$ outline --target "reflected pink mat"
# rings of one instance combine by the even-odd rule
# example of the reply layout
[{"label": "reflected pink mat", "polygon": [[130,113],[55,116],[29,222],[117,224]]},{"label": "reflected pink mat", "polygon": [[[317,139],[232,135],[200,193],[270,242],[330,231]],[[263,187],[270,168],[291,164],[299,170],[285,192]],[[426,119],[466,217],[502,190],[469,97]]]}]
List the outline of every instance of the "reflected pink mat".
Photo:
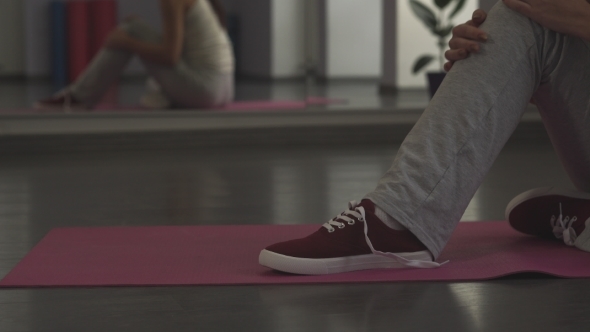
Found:
[{"label": "reflected pink mat", "polygon": [[[209,109],[211,111],[271,111],[301,109],[305,108],[308,104],[304,101],[296,100],[259,100],[255,101],[246,101],[234,102],[221,107]],[[113,104],[98,104],[93,111],[98,112],[121,111],[155,111],[138,105],[133,105],[129,106]],[[324,104],[328,104],[331,102],[327,98]]]},{"label": "reflected pink mat", "polygon": [[[348,100],[342,99],[335,99],[319,97],[311,97],[305,100],[266,100],[244,101],[237,101],[222,107],[209,110],[218,112],[222,111],[277,111],[286,110],[303,109],[309,106],[314,106],[336,104],[346,104]],[[137,105],[122,105],[110,103],[101,103],[94,108],[91,112],[137,112],[153,112],[153,110]],[[0,109],[0,114],[7,113],[7,114],[48,113],[63,113],[63,110],[46,110],[24,109]],[[78,113],[84,113],[84,111],[78,111]]]},{"label": "reflected pink mat", "polygon": [[275,242],[305,236],[319,228],[315,225],[291,226],[211,226],[57,229],[50,232],[0,283],[2,287],[108,286],[228,285],[265,284],[342,283],[413,281],[457,281],[489,279],[521,272],[539,272],[561,277],[576,278],[590,277],[590,254],[554,241],[539,239],[519,234],[511,229],[506,222],[460,223],[439,261],[451,260],[439,269],[397,269],[362,271],[326,276],[297,276],[275,272],[258,265],[257,259],[261,249]]}]

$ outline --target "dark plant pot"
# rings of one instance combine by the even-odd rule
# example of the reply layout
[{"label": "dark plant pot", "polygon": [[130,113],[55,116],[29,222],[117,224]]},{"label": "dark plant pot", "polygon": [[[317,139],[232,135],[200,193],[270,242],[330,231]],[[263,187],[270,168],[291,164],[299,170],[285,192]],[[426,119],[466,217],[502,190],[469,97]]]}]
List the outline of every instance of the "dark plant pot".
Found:
[{"label": "dark plant pot", "polygon": [[446,72],[431,72],[427,73],[429,85],[430,94],[431,98],[433,97],[446,76]]}]

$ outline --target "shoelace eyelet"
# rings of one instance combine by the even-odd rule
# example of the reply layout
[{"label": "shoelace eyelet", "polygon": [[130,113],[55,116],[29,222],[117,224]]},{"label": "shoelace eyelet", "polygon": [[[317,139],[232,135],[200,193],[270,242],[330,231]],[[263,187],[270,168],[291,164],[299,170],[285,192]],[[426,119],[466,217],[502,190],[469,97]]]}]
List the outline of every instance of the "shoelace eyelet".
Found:
[{"label": "shoelace eyelet", "polygon": [[338,226],[339,229],[343,229],[345,226],[345,224],[340,224],[342,225]]},{"label": "shoelace eyelet", "polygon": [[335,229],[333,228],[331,229],[329,229],[328,232],[331,233],[335,232]]},{"label": "shoelace eyelet", "polygon": [[348,222],[349,225],[354,225],[355,223],[354,219],[353,221]]}]

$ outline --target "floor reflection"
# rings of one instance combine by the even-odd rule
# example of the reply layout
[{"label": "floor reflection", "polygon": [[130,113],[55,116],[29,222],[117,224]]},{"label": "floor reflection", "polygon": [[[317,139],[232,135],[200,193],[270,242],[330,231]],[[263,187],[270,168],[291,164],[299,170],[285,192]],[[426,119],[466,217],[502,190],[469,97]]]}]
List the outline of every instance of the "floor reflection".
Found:
[{"label": "floor reflection", "polygon": [[[268,286],[259,288],[259,295],[262,303],[272,314],[268,318],[272,323],[271,331],[440,331],[443,326],[445,331],[503,331],[520,329],[533,331],[551,331],[551,326],[559,325],[563,315],[570,317],[575,315],[563,307],[550,309],[551,304],[557,300],[552,297],[560,297],[559,285],[565,284],[558,279],[534,280],[461,283],[406,283],[363,285],[355,284],[295,286]],[[565,288],[570,289],[583,283],[582,279],[569,283]],[[549,313],[541,318],[538,312]]]},{"label": "floor reflection", "polygon": [[[397,283],[395,284],[363,285],[337,285],[274,287],[264,287],[259,290],[261,300],[272,312],[273,331],[282,331],[287,329],[295,331],[383,331],[410,330],[431,331],[438,330],[442,323],[450,331],[468,330],[465,325],[466,319],[469,314],[454,295],[449,285],[439,284]],[[446,308],[455,308],[452,313],[446,312],[454,317],[462,316],[455,321],[450,321],[437,310],[440,305]]]},{"label": "floor reflection", "polygon": [[34,204],[32,197],[32,190],[30,180],[26,175],[15,173],[10,174],[0,174],[0,274],[3,275],[9,271],[28,251],[35,243],[30,234],[29,230],[31,227],[31,211]]},{"label": "floor reflection", "polygon": [[[31,183],[26,175],[10,172],[10,174],[0,174],[0,276],[7,274],[24,256],[34,244],[30,234],[31,209],[34,204],[31,195]],[[7,331],[14,330],[27,331],[31,329],[30,320],[22,320],[16,317],[30,317],[32,313],[30,292],[11,291],[0,291],[0,331]]]}]

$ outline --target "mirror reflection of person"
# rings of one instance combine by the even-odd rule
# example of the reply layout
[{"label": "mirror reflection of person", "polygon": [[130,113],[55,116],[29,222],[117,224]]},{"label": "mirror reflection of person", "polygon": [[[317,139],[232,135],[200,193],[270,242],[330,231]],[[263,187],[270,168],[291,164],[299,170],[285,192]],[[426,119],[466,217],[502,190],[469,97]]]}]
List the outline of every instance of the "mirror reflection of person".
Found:
[{"label": "mirror reflection of person", "polygon": [[226,29],[225,12],[220,0],[159,0],[162,20],[163,33],[161,34],[138,18],[131,17],[111,32],[103,48],[74,83],[50,98],[36,102],[35,107],[39,109],[86,109],[94,107],[101,99],[108,89],[119,77],[134,56],[139,56],[150,78],[148,82],[148,92],[140,102],[145,106],[155,108],[177,107],[182,108],[202,108],[219,107],[232,101],[234,96],[234,64],[233,51]]},{"label": "mirror reflection of person", "polygon": [[590,92],[590,3],[586,0],[502,0],[487,14],[477,10],[472,21],[455,28],[448,53],[447,76],[421,117],[400,147],[391,167],[381,179],[375,190],[367,194],[360,203],[351,202],[346,210],[307,237],[274,244],[261,251],[259,260],[262,265],[281,271],[300,274],[326,274],[376,268],[429,268],[441,266],[433,261],[440,256],[473,196],[505,144],[518,125],[531,99],[535,102],[552,143],[576,190],[549,187],[533,189],[519,195],[508,204],[506,217],[511,226],[519,232],[557,241],[581,251],[590,252]]}]

